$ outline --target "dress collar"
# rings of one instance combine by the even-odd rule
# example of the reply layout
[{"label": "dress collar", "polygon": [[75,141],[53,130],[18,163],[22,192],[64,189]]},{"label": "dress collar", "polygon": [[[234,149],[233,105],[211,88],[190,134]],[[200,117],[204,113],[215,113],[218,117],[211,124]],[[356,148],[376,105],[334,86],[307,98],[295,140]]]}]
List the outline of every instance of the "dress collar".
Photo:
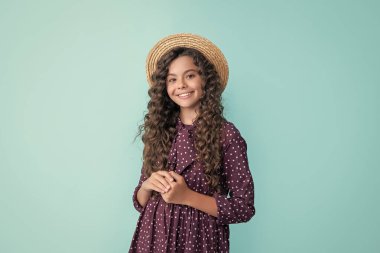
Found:
[{"label": "dress collar", "polygon": [[195,126],[196,126],[197,120],[195,120],[195,122],[190,125],[185,125],[181,120],[179,116],[177,118],[177,129],[186,129],[191,131],[194,130]]},{"label": "dress collar", "polygon": [[[179,116],[178,115],[176,129],[177,127],[176,135],[172,144],[171,151],[169,152],[168,161],[171,170],[175,170],[178,174],[182,174],[183,171],[191,164],[195,161],[195,155],[196,153],[194,145],[194,129],[196,126],[197,120],[191,125],[184,125]],[[188,145],[181,145],[181,143],[177,144],[179,139],[176,137],[180,135],[183,140],[191,140]],[[193,151],[188,153],[190,155],[185,160],[182,155],[191,150]],[[180,156],[177,161],[177,155]]]}]

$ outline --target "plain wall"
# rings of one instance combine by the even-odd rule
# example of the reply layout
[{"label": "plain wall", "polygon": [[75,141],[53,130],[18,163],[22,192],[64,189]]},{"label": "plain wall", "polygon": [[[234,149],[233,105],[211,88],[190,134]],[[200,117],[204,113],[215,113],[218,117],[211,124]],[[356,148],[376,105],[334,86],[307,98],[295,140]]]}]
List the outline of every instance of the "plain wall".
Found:
[{"label": "plain wall", "polygon": [[379,163],[380,157],[379,119],[380,19],[378,1],[199,1],[37,1],[0,1],[0,253],[120,253],[128,251],[138,216],[132,204],[132,194],[138,180],[142,161],[142,144],[140,139],[133,143],[133,139],[146,111],[148,87],[145,74],[145,59],[150,49],[159,39],[170,34],[184,32],[194,33],[210,38],[224,53],[230,66],[230,79],[223,95],[226,117],[236,125],[247,142],[250,167],[254,178],[256,215],[248,223],[231,225],[231,252],[267,253],[378,252],[380,245]]}]

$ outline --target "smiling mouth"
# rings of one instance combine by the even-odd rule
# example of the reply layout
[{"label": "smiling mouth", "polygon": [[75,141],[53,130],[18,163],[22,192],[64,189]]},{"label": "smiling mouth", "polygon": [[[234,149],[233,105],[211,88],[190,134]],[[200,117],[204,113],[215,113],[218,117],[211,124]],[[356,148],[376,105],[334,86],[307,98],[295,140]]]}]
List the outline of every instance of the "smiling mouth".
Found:
[{"label": "smiling mouth", "polygon": [[185,93],[178,95],[177,96],[181,98],[186,98],[190,96],[193,92],[187,92],[189,93]]}]

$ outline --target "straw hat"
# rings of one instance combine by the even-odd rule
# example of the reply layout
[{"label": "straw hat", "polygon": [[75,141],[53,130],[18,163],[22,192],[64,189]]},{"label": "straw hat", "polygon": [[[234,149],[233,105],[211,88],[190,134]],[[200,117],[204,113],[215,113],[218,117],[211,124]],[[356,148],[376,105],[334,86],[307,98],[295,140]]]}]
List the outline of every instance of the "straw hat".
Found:
[{"label": "straw hat", "polygon": [[181,33],[179,34],[175,34],[165,37],[156,43],[154,47],[149,51],[146,61],[146,69],[147,79],[150,86],[152,86],[153,82],[151,78],[152,75],[156,69],[158,60],[166,53],[170,50],[176,47],[186,47],[196,49],[202,53],[211,63],[213,63],[221,79],[221,83],[223,90],[227,84],[229,72],[228,65],[227,61],[220,49],[214,44],[209,40],[205,38],[198,35],[187,33]]}]

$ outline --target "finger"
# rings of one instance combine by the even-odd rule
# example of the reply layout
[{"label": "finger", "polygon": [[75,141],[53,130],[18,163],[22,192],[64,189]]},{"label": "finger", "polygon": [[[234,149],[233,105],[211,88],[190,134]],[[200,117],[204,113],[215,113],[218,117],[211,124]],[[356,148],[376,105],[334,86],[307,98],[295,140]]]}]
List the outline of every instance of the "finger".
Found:
[{"label": "finger", "polygon": [[174,181],[174,179],[170,173],[167,171],[162,170],[155,172],[160,175],[165,177],[166,178],[170,180],[168,181]]},{"label": "finger", "polygon": [[176,181],[170,181],[168,182],[169,184],[171,189],[175,189],[174,188],[177,183]]},{"label": "finger", "polygon": [[161,193],[163,191],[165,192],[167,188],[156,178],[158,178],[161,176],[154,174],[153,173],[149,179],[149,183],[154,186],[159,188]]},{"label": "finger", "polygon": [[152,191],[160,192],[160,193],[164,191],[159,187],[158,187],[153,183],[152,182],[150,179],[149,181],[146,185],[145,188],[149,190],[154,190]]},{"label": "finger", "polygon": [[165,193],[166,191],[166,190],[163,186],[163,185],[158,182],[151,182],[152,189],[156,191],[161,193]]},{"label": "finger", "polygon": [[175,179],[175,181],[179,182],[178,181],[182,180],[182,176],[173,171],[170,171],[170,175]]},{"label": "finger", "polygon": [[155,185],[161,187],[165,190],[166,190],[168,186],[170,189],[170,186],[167,181],[163,176],[156,172],[155,172],[151,175],[150,179],[152,182],[155,181]]},{"label": "finger", "polygon": [[159,175],[155,175],[153,179],[157,181],[157,183],[161,184],[163,188],[164,187],[166,189],[170,189],[170,185],[167,180],[163,177]]}]

